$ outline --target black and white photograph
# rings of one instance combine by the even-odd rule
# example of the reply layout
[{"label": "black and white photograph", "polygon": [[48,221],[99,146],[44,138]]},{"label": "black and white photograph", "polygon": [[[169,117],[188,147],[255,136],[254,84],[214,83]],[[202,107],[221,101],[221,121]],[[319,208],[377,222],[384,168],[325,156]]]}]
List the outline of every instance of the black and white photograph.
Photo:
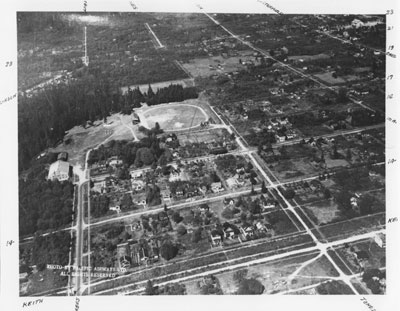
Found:
[{"label": "black and white photograph", "polygon": [[[363,2],[338,1],[342,7],[309,1],[253,1],[247,10],[247,1],[224,1],[219,9],[213,9],[212,1],[189,2],[171,1],[171,7],[136,1],[125,1],[114,9],[110,2],[96,10],[95,1],[87,0],[53,7],[22,5],[13,12],[15,56],[2,62],[3,71],[14,70],[14,83],[6,72],[4,78],[17,87],[1,95],[1,109],[12,111],[9,118],[3,111],[2,141],[8,122],[16,128],[3,144],[5,170],[1,189],[12,201],[2,203],[2,284],[0,292],[8,291],[4,275],[6,257],[13,251],[16,310],[39,310],[49,296],[69,300],[68,310],[78,310],[80,301],[100,297],[133,302],[141,296],[175,296],[172,301],[178,304],[182,296],[203,297],[199,302],[218,296],[242,296],[247,308],[252,308],[252,297],[259,296],[256,310],[277,309],[279,304],[268,305],[269,299],[289,300],[294,296],[307,296],[311,311],[325,299],[351,299],[354,310],[394,310],[397,285],[398,210],[396,206],[397,138],[398,131],[395,84],[398,78],[395,35],[396,1]],[[9,235],[3,222],[12,225],[15,235]],[[82,306],[82,310],[95,310],[94,306]]]}]

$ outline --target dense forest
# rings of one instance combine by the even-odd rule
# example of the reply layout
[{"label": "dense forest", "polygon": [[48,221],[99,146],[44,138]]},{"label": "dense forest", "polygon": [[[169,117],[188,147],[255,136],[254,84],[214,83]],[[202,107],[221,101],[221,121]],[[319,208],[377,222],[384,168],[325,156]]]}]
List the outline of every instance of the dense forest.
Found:
[{"label": "dense forest", "polygon": [[69,232],[58,232],[45,237],[35,236],[33,243],[32,256],[32,264],[37,265],[38,271],[44,270],[48,264],[55,264],[64,266],[68,264],[69,252],[69,248],[71,237]]},{"label": "dense forest", "polygon": [[56,229],[71,222],[73,193],[74,189],[73,185],[68,182],[51,181],[36,179],[28,179],[25,181],[20,178],[19,185],[19,230],[20,236],[29,235],[41,230]]},{"label": "dense forest", "polygon": [[18,108],[19,146],[19,169],[23,170],[29,167],[32,158],[48,147],[53,146],[64,137],[65,131],[77,125],[84,125],[88,120],[93,121],[107,117],[111,112],[122,112],[130,115],[133,108],[140,107],[140,103],[146,101],[150,106],[171,101],[180,101],[198,96],[195,88],[184,88],[180,85],[171,85],[154,92],[150,86],[148,92],[143,94],[139,89],[130,90],[124,95],[112,87],[106,78],[97,78],[90,76],[78,80],[72,81],[67,85],[63,84],[57,85],[36,94],[32,97],[20,96]]}]

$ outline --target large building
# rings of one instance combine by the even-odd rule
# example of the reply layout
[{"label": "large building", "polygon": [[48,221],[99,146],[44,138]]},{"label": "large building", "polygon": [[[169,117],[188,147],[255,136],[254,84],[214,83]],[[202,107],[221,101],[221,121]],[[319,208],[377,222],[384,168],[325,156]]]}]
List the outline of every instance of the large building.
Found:
[{"label": "large building", "polygon": [[52,163],[49,169],[48,179],[53,180],[57,179],[60,181],[64,181],[69,179],[69,163],[64,161],[59,160],[53,163]]}]

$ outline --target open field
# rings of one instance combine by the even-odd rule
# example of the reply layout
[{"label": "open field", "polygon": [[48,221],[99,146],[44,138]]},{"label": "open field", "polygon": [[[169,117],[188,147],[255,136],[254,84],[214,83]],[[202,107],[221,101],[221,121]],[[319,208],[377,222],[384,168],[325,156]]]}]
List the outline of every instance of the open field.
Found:
[{"label": "open field", "polygon": [[[327,241],[333,241],[355,235],[373,231],[381,229],[385,227],[385,213],[379,213],[377,214],[371,215],[363,217],[360,217],[331,224],[320,226],[319,229],[324,235]],[[318,235],[320,234],[314,232]]]},{"label": "open field", "polygon": [[148,128],[153,128],[155,125],[155,123],[159,123],[160,127],[165,131],[184,130],[196,127],[202,122],[206,121],[208,117],[204,111],[200,108],[194,105],[192,105],[185,103],[180,104],[174,104],[160,105],[156,107],[152,107],[140,114],[145,118],[143,119],[141,118],[143,124],[146,123]]},{"label": "open field", "polygon": [[[328,280],[331,277],[338,276],[332,265],[325,256],[317,258],[318,253],[312,253],[303,255],[290,257],[280,261],[271,263],[251,266],[244,270],[243,273],[246,273],[246,278],[254,278],[261,282],[265,289],[264,294],[274,294],[282,291],[291,290]],[[238,284],[234,277],[235,273],[240,270],[236,270],[216,275],[219,281],[224,294],[234,294],[238,288]]]},{"label": "open field", "polygon": [[189,71],[192,76],[197,77],[207,77],[216,74],[230,73],[232,72],[241,70],[246,67],[238,62],[240,58],[243,62],[250,60],[254,60],[254,58],[251,51],[240,51],[238,56],[231,57],[225,58],[221,56],[216,56],[205,58],[197,58],[193,59],[186,63],[182,64],[185,69]]}]

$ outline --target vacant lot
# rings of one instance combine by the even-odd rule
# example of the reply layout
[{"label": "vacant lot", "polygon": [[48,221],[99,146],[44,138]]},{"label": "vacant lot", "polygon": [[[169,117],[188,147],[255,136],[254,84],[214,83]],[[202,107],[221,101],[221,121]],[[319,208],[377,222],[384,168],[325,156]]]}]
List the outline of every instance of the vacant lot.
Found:
[{"label": "vacant lot", "polygon": [[237,291],[238,285],[234,275],[240,270],[246,274],[246,278],[254,278],[261,282],[265,288],[264,294],[272,294],[307,286],[321,282],[337,275],[333,267],[325,256],[319,257],[316,252],[311,254],[299,255],[264,264],[251,266],[246,269],[241,269],[216,275],[219,281],[224,294],[232,294]]},{"label": "vacant lot", "polygon": [[308,177],[313,176],[319,172],[313,167],[310,163],[308,158],[301,158],[299,159],[283,160],[273,164],[274,166],[272,169],[273,172],[280,181],[285,181],[299,179]]},{"label": "vacant lot", "polygon": [[334,220],[338,215],[339,211],[337,207],[337,204],[332,200],[325,200],[327,201],[322,201],[313,203],[306,206],[304,208],[310,211],[314,215],[317,220],[317,225],[324,224],[328,223]]}]

